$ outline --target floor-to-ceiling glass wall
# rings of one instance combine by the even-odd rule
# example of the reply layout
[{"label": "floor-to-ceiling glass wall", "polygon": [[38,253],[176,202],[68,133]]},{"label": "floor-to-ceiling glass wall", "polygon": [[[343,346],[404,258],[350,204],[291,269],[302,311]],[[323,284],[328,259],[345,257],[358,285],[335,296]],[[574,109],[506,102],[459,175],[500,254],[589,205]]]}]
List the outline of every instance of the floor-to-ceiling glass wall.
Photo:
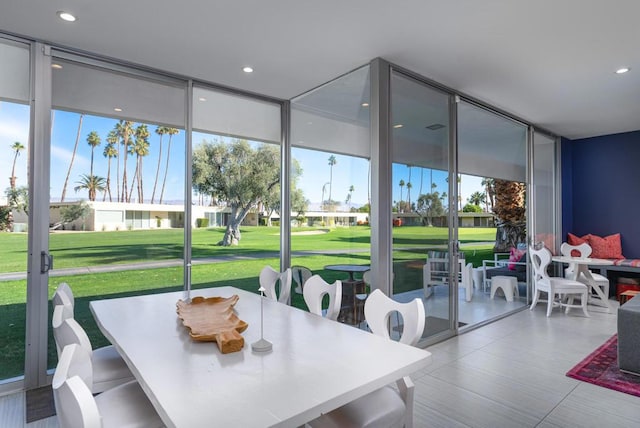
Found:
[{"label": "floor-to-ceiling glass wall", "polygon": [[[407,301],[417,297],[423,299],[425,306],[426,318],[424,338],[452,330],[451,297],[458,294],[457,287],[453,295],[449,286],[451,260],[454,256],[449,254],[450,231],[449,216],[449,202],[452,194],[449,183],[450,159],[450,95],[394,70],[391,76],[392,178],[393,246],[394,300]],[[461,289],[463,299],[465,291]]]},{"label": "floor-to-ceiling glass wall", "polygon": [[[291,172],[290,176],[291,220],[291,263],[294,268],[294,281],[300,282],[311,273],[321,275],[325,281],[332,282],[338,279],[343,281],[343,309],[339,320],[356,325],[362,321],[361,303],[356,295],[367,296],[360,279],[370,263],[370,232],[369,219],[371,195],[370,190],[370,137],[369,133],[370,113],[370,89],[369,66],[364,66],[292,100],[291,105]],[[296,283],[292,303],[304,307],[301,284]]]},{"label": "floor-to-ceiling glass wall", "polygon": [[531,162],[533,175],[531,179],[532,198],[533,200],[531,206],[532,210],[530,223],[532,242],[537,245],[543,244],[554,254],[558,254],[558,217],[556,183],[556,170],[557,166],[556,157],[557,148],[555,138],[536,130],[533,134],[533,154]]},{"label": "floor-to-ceiling glass wall", "polygon": [[[510,118],[470,102],[460,101],[457,108],[459,205],[458,238],[466,262],[471,263],[474,289],[471,301],[459,300],[459,321],[472,326],[523,307],[528,302],[526,242],[527,225],[526,210],[527,156],[527,126]],[[493,277],[502,277],[496,281]]]},{"label": "floor-to-ceiling glass wall", "polygon": [[191,255],[192,259],[191,278],[192,288],[229,285],[253,292],[258,292],[258,274],[267,265],[280,270],[281,160],[281,104],[275,102],[197,85],[193,90],[192,104],[193,118],[191,175],[192,183],[192,210]]},{"label": "floor-to-ceiling glass wall", "polygon": [[[52,106],[49,225],[50,229],[49,247],[55,262],[49,281],[49,295],[62,282],[68,282],[75,295],[75,318],[87,331],[94,347],[107,344],[95,324],[88,307],[89,301],[102,298],[177,290],[183,287],[183,269],[185,210],[185,124],[186,82],[124,68],[54,51],[52,58]],[[50,334],[49,367],[55,367],[56,357]]]},{"label": "floor-to-ceiling glass wall", "polygon": [[28,160],[30,155],[29,144],[30,108],[30,45],[0,38],[0,119],[0,167],[3,183],[0,188],[0,383],[23,374],[25,363],[25,319],[28,223],[28,207],[29,179]]}]

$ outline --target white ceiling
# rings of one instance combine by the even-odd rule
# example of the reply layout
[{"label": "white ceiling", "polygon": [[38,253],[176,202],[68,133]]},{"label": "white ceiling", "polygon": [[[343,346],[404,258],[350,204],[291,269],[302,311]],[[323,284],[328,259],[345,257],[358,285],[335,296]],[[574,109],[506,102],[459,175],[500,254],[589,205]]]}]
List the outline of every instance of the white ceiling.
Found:
[{"label": "white ceiling", "polygon": [[[401,0],[324,0],[315,2],[300,0],[194,0],[179,2],[172,0],[19,0],[0,0],[0,30],[216,83],[284,99],[291,98],[370,61],[378,56],[509,112],[560,135],[573,139],[640,129],[640,57],[638,53],[640,0]],[[72,11],[79,19],[73,24],[57,19],[57,10]],[[633,69],[625,75],[615,75],[614,70],[624,65]],[[240,68],[250,64],[256,72],[245,75]]]}]

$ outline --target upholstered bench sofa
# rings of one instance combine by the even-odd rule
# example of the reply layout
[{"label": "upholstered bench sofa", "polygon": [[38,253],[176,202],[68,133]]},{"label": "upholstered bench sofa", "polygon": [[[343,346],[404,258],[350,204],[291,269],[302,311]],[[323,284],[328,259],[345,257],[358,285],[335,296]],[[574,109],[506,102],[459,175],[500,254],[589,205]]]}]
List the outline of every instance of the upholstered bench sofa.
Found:
[{"label": "upholstered bench sofa", "polygon": [[618,308],[617,326],[618,336],[618,361],[621,372],[622,371],[640,375],[640,295],[637,295]]}]

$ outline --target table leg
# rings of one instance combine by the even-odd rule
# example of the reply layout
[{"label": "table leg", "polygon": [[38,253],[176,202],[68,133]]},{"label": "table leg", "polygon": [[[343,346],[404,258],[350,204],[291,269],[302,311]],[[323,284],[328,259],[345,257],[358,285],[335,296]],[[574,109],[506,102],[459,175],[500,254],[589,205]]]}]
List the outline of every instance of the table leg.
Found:
[{"label": "table leg", "polygon": [[590,271],[586,265],[579,265],[578,274],[578,279],[581,272],[590,288],[590,289],[594,290],[598,297],[596,298],[589,293],[589,303],[598,306],[605,307],[610,314],[612,309],[607,296],[606,297],[603,291],[597,284],[592,276]]}]

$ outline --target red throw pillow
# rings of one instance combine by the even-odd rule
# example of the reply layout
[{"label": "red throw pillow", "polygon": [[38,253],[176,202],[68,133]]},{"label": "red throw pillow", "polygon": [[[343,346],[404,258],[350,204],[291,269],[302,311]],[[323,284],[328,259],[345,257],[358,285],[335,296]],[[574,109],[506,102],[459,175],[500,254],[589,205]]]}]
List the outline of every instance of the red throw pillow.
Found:
[{"label": "red throw pillow", "polygon": [[513,262],[520,262],[522,258],[526,253],[526,250],[520,250],[516,248],[512,247],[510,250],[510,255],[509,260],[508,269],[511,270],[515,270],[517,265]]},{"label": "red throw pillow", "polygon": [[[567,242],[568,240],[569,245],[576,246],[585,243],[589,244],[591,246],[589,239],[592,235],[588,234],[581,237],[576,236],[571,233],[568,233],[568,237]],[[580,257],[580,252],[576,250],[572,250],[571,255],[573,257]],[[592,253],[592,257],[596,258],[594,257]]]},{"label": "red throw pillow", "polygon": [[591,258],[612,259],[624,259],[621,248],[621,242],[620,233],[610,235],[603,238],[596,235],[589,235],[589,243],[592,248]]}]

